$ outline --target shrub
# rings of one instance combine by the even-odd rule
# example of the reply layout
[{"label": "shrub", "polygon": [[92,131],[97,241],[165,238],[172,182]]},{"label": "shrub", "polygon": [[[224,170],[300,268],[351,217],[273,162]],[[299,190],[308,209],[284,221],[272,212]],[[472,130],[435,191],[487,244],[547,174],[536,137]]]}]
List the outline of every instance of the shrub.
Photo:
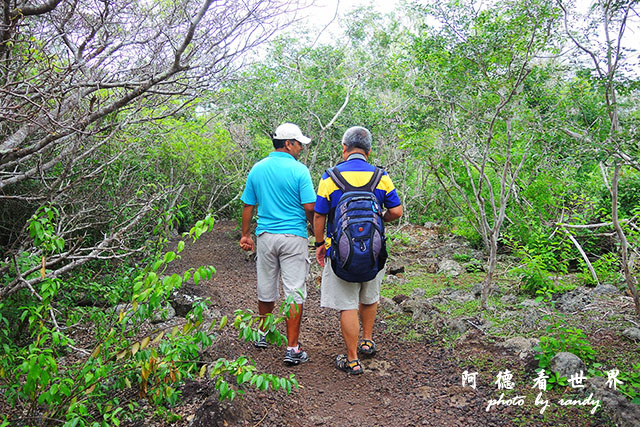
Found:
[{"label": "shrub", "polygon": [[553,388],[553,384],[566,385],[566,380],[557,376],[548,370],[552,358],[559,352],[569,352],[581,358],[588,367],[594,360],[595,352],[584,333],[581,329],[572,327],[563,327],[557,323],[546,327],[547,336],[540,337],[540,344],[533,349],[538,353],[534,356],[538,361],[539,368],[546,370],[551,376],[549,379],[547,389]]},{"label": "shrub", "polygon": [[[60,289],[69,284],[55,278],[45,278],[34,291],[40,298],[21,296],[22,304],[14,313],[18,319],[7,317],[7,305],[17,301],[0,301],[0,386],[4,398],[28,418],[42,424],[62,423],[66,426],[112,426],[140,416],[140,408],[135,400],[123,400],[121,390],[135,389],[138,395],[147,399],[155,411],[171,418],[166,409],[176,404],[179,399],[178,385],[185,379],[209,374],[215,380],[220,399],[233,399],[245,385],[252,385],[262,390],[270,388],[290,391],[298,384],[293,375],[283,378],[257,372],[257,368],[244,357],[233,360],[220,359],[209,365],[200,362],[200,353],[213,344],[215,330],[220,330],[227,325],[227,317],[205,322],[204,314],[207,309],[208,299],[195,302],[184,325],[143,334],[141,327],[159,309],[165,305],[170,294],[191,278],[197,284],[201,278],[208,278],[216,272],[213,267],[207,266],[189,270],[182,275],[163,275],[168,264],[178,258],[186,243],[180,240],[175,252],[169,251],[151,261],[129,284],[131,291],[128,304],[121,311],[63,307],[57,299]],[[64,308],[69,322],[89,324],[93,333],[83,345],[88,351],[77,348],[74,339],[66,333],[73,328],[61,328],[56,319]],[[235,324],[244,338],[256,336],[257,315],[238,313],[245,323]],[[213,219],[209,217],[199,222],[184,236],[195,239],[213,227]],[[274,325],[284,319],[268,317],[269,339],[275,343],[282,339]],[[25,323],[26,335],[21,341],[14,341],[12,328],[16,320]],[[60,357],[72,351],[76,353],[62,364]],[[228,383],[232,377],[237,385]]]}]

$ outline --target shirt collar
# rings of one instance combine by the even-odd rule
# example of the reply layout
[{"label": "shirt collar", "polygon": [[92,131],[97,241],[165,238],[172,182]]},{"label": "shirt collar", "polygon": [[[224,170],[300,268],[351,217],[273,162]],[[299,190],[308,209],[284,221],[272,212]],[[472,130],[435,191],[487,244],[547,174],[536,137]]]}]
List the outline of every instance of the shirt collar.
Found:
[{"label": "shirt collar", "polygon": [[347,161],[358,159],[365,161],[367,160],[365,155],[360,153],[353,153],[348,156]]}]

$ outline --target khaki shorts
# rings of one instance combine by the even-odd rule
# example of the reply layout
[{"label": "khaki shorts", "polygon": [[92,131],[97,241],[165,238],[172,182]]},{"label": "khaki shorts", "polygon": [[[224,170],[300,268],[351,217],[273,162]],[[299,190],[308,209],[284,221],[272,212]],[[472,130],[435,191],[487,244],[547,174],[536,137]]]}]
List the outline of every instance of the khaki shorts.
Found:
[{"label": "khaki shorts", "polygon": [[379,272],[374,279],[366,282],[348,282],[336,276],[331,266],[331,260],[326,258],[322,275],[321,294],[321,306],[342,311],[358,309],[359,304],[369,305],[378,302],[380,298],[380,291],[382,280],[384,276],[384,269]]},{"label": "khaki shorts", "polygon": [[[307,238],[289,234],[273,234],[264,232],[257,237],[256,261],[257,271],[257,288],[258,300],[264,302],[275,302],[280,298],[279,285],[281,281],[285,298],[292,294],[295,303],[302,304],[306,298],[306,279],[310,263]],[[302,297],[297,291],[302,292]]]}]

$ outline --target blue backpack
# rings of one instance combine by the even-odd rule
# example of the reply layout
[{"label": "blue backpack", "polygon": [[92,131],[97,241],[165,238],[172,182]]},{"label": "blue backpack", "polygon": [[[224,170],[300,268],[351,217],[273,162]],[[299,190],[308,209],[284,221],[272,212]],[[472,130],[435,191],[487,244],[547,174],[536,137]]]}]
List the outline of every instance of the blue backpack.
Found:
[{"label": "blue backpack", "polygon": [[348,183],[335,166],[326,171],[333,181],[343,193],[335,209],[330,212],[329,220],[332,225],[331,248],[331,260],[333,270],[338,277],[349,282],[365,282],[373,279],[384,266],[387,258],[386,241],[382,216],[382,209],[374,192],[383,174],[383,170],[376,167],[371,179],[368,183],[361,187],[355,187]]}]

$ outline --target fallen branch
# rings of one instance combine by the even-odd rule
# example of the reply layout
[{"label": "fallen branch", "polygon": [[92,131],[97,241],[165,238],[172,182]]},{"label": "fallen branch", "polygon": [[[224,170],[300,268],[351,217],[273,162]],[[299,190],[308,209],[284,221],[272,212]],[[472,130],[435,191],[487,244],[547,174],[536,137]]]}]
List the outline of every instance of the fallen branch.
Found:
[{"label": "fallen branch", "polygon": [[579,243],[571,233],[564,227],[562,227],[563,230],[572,242],[577,249],[581,255],[587,266],[593,278],[597,285],[600,285],[596,272],[586,254]]}]

